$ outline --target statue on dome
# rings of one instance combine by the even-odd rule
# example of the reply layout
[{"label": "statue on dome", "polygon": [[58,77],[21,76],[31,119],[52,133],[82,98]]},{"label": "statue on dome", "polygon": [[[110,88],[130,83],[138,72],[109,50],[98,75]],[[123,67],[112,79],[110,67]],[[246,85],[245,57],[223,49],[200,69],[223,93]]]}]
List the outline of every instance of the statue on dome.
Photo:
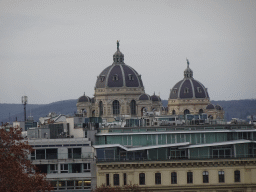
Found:
[{"label": "statue on dome", "polygon": [[189,61],[186,57],[187,63],[188,68],[189,66]]},{"label": "statue on dome", "polygon": [[117,48],[119,51],[119,44],[120,40],[117,40]]}]

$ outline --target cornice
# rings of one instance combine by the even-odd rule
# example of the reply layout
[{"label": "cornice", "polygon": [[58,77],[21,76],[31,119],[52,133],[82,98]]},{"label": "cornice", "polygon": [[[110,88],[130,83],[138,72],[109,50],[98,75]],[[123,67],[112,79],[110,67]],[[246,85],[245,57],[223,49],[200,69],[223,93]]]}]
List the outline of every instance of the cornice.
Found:
[{"label": "cornice", "polygon": [[100,162],[96,163],[97,167],[101,170],[105,170],[128,169],[126,170],[133,169],[141,169],[148,168],[146,169],[167,168],[193,168],[214,167],[224,167],[245,166],[255,166],[256,164],[256,158],[251,158],[253,159],[226,159],[198,160],[194,160],[174,161],[154,161],[126,162],[103,162],[105,163]]}]

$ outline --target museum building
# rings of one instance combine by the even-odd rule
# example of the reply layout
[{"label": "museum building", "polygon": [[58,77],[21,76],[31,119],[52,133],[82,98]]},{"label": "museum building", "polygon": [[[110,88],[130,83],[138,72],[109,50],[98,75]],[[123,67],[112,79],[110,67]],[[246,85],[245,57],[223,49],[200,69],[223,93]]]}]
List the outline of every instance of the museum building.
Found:
[{"label": "museum building", "polygon": [[[126,127],[106,127],[97,129],[95,136],[95,142],[93,146],[96,151],[97,186],[106,185],[114,186],[137,185],[142,189],[150,191],[206,191],[211,192],[256,191],[256,158],[256,135],[254,125],[239,125],[215,124],[166,126],[138,124]],[[77,105],[78,112],[86,111],[86,115],[107,118],[109,122],[119,115],[124,115],[128,118],[137,117],[146,117],[143,113],[144,109],[157,111],[162,115],[180,116],[206,114],[211,119],[224,119],[224,111],[221,106],[211,104],[207,88],[193,77],[193,72],[190,68],[188,59],[183,79],[174,85],[170,93],[167,110],[162,106],[160,98],[156,95],[150,96],[145,92],[140,75],[133,69],[124,64],[124,56],[120,51],[118,42],[113,64],[102,71],[97,79],[94,98],[83,96],[79,98]],[[86,103],[79,100],[86,97]]]},{"label": "museum building", "polygon": [[117,41],[117,50],[113,56],[113,63],[102,71],[97,78],[95,88],[94,98],[87,97],[85,94],[78,99],[77,108],[78,113],[88,117],[101,117],[110,122],[114,121],[116,117],[122,117],[126,118],[137,117],[142,117],[144,111],[153,111],[161,115],[180,115],[209,113],[209,118],[215,118],[224,119],[224,110],[220,107],[216,107],[212,104],[210,104],[210,100],[207,89],[203,84],[193,78],[193,72],[189,66],[189,62],[187,59],[187,67],[184,72],[184,78],[173,86],[171,90],[168,102],[168,107],[164,108],[160,97],[154,94],[151,96],[145,93],[145,91],[141,76],[138,72],[128,65],[124,63],[124,55],[120,50],[119,45],[120,47],[119,41]]}]

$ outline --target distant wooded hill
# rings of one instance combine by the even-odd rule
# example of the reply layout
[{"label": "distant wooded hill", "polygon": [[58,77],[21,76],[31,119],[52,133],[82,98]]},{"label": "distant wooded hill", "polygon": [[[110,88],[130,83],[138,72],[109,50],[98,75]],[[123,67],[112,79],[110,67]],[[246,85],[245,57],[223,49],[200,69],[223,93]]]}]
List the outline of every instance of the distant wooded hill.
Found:
[{"label": "distant wooded hill", "polygon": [[[68,100],[60,101],[48,104],[43,104],[39,105],[33,104],[27,104],[27,116],[33,116],[35,121],[38,121],[39,118],[45,116],[51,112],[56,112],[57,114],[72,115],[76,112],[76,104],[77,100],[75,99],[73,100]],[[220,105],[224,108],[226,121],[230,121],[232,118],[236,118],[245,119],[249,115],[256,115],[256,99],[252,100],[242,100],[220,101],[211,101],[211,103]],[[0,104],[0,122],[12,122],[16,120],[16,116],[18,121],[24,121],[23,104]],[[168,100],[162,100],[163,106],[167,106]]]}]

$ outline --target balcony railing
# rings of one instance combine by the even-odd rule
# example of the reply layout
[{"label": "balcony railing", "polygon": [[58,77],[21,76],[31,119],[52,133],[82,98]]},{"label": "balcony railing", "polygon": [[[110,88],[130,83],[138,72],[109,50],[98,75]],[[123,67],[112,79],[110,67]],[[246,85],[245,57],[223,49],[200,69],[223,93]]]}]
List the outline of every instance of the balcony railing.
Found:
[{"label": "balcony railing", "polygon": [[256,154],[240,154],[235,156],[219,157],[213,157],[212,155],[208,156],[209,155],[203,156],[195,156],[191,157],[185,156],[174,157],[168,156],[166,158],[160,157],[124,157],[106,158],[97,158],[96,162],[124,162],[143,161],[167,161],[186,160],[200,160],[215,159],[213,160],[220,159],[232,159],[251,158],[256,158]]},{"label": "balcony railing", "polygon": [[92,159],[94,157],[94,153],[92,152],[87,152],[85,153],[79,154],[73,153],[75,154],[61,153],[56,154],[58,153],[41,154],[35,154],[37,155],[31,154],[31,160],[45,160],[62,159]]}]

